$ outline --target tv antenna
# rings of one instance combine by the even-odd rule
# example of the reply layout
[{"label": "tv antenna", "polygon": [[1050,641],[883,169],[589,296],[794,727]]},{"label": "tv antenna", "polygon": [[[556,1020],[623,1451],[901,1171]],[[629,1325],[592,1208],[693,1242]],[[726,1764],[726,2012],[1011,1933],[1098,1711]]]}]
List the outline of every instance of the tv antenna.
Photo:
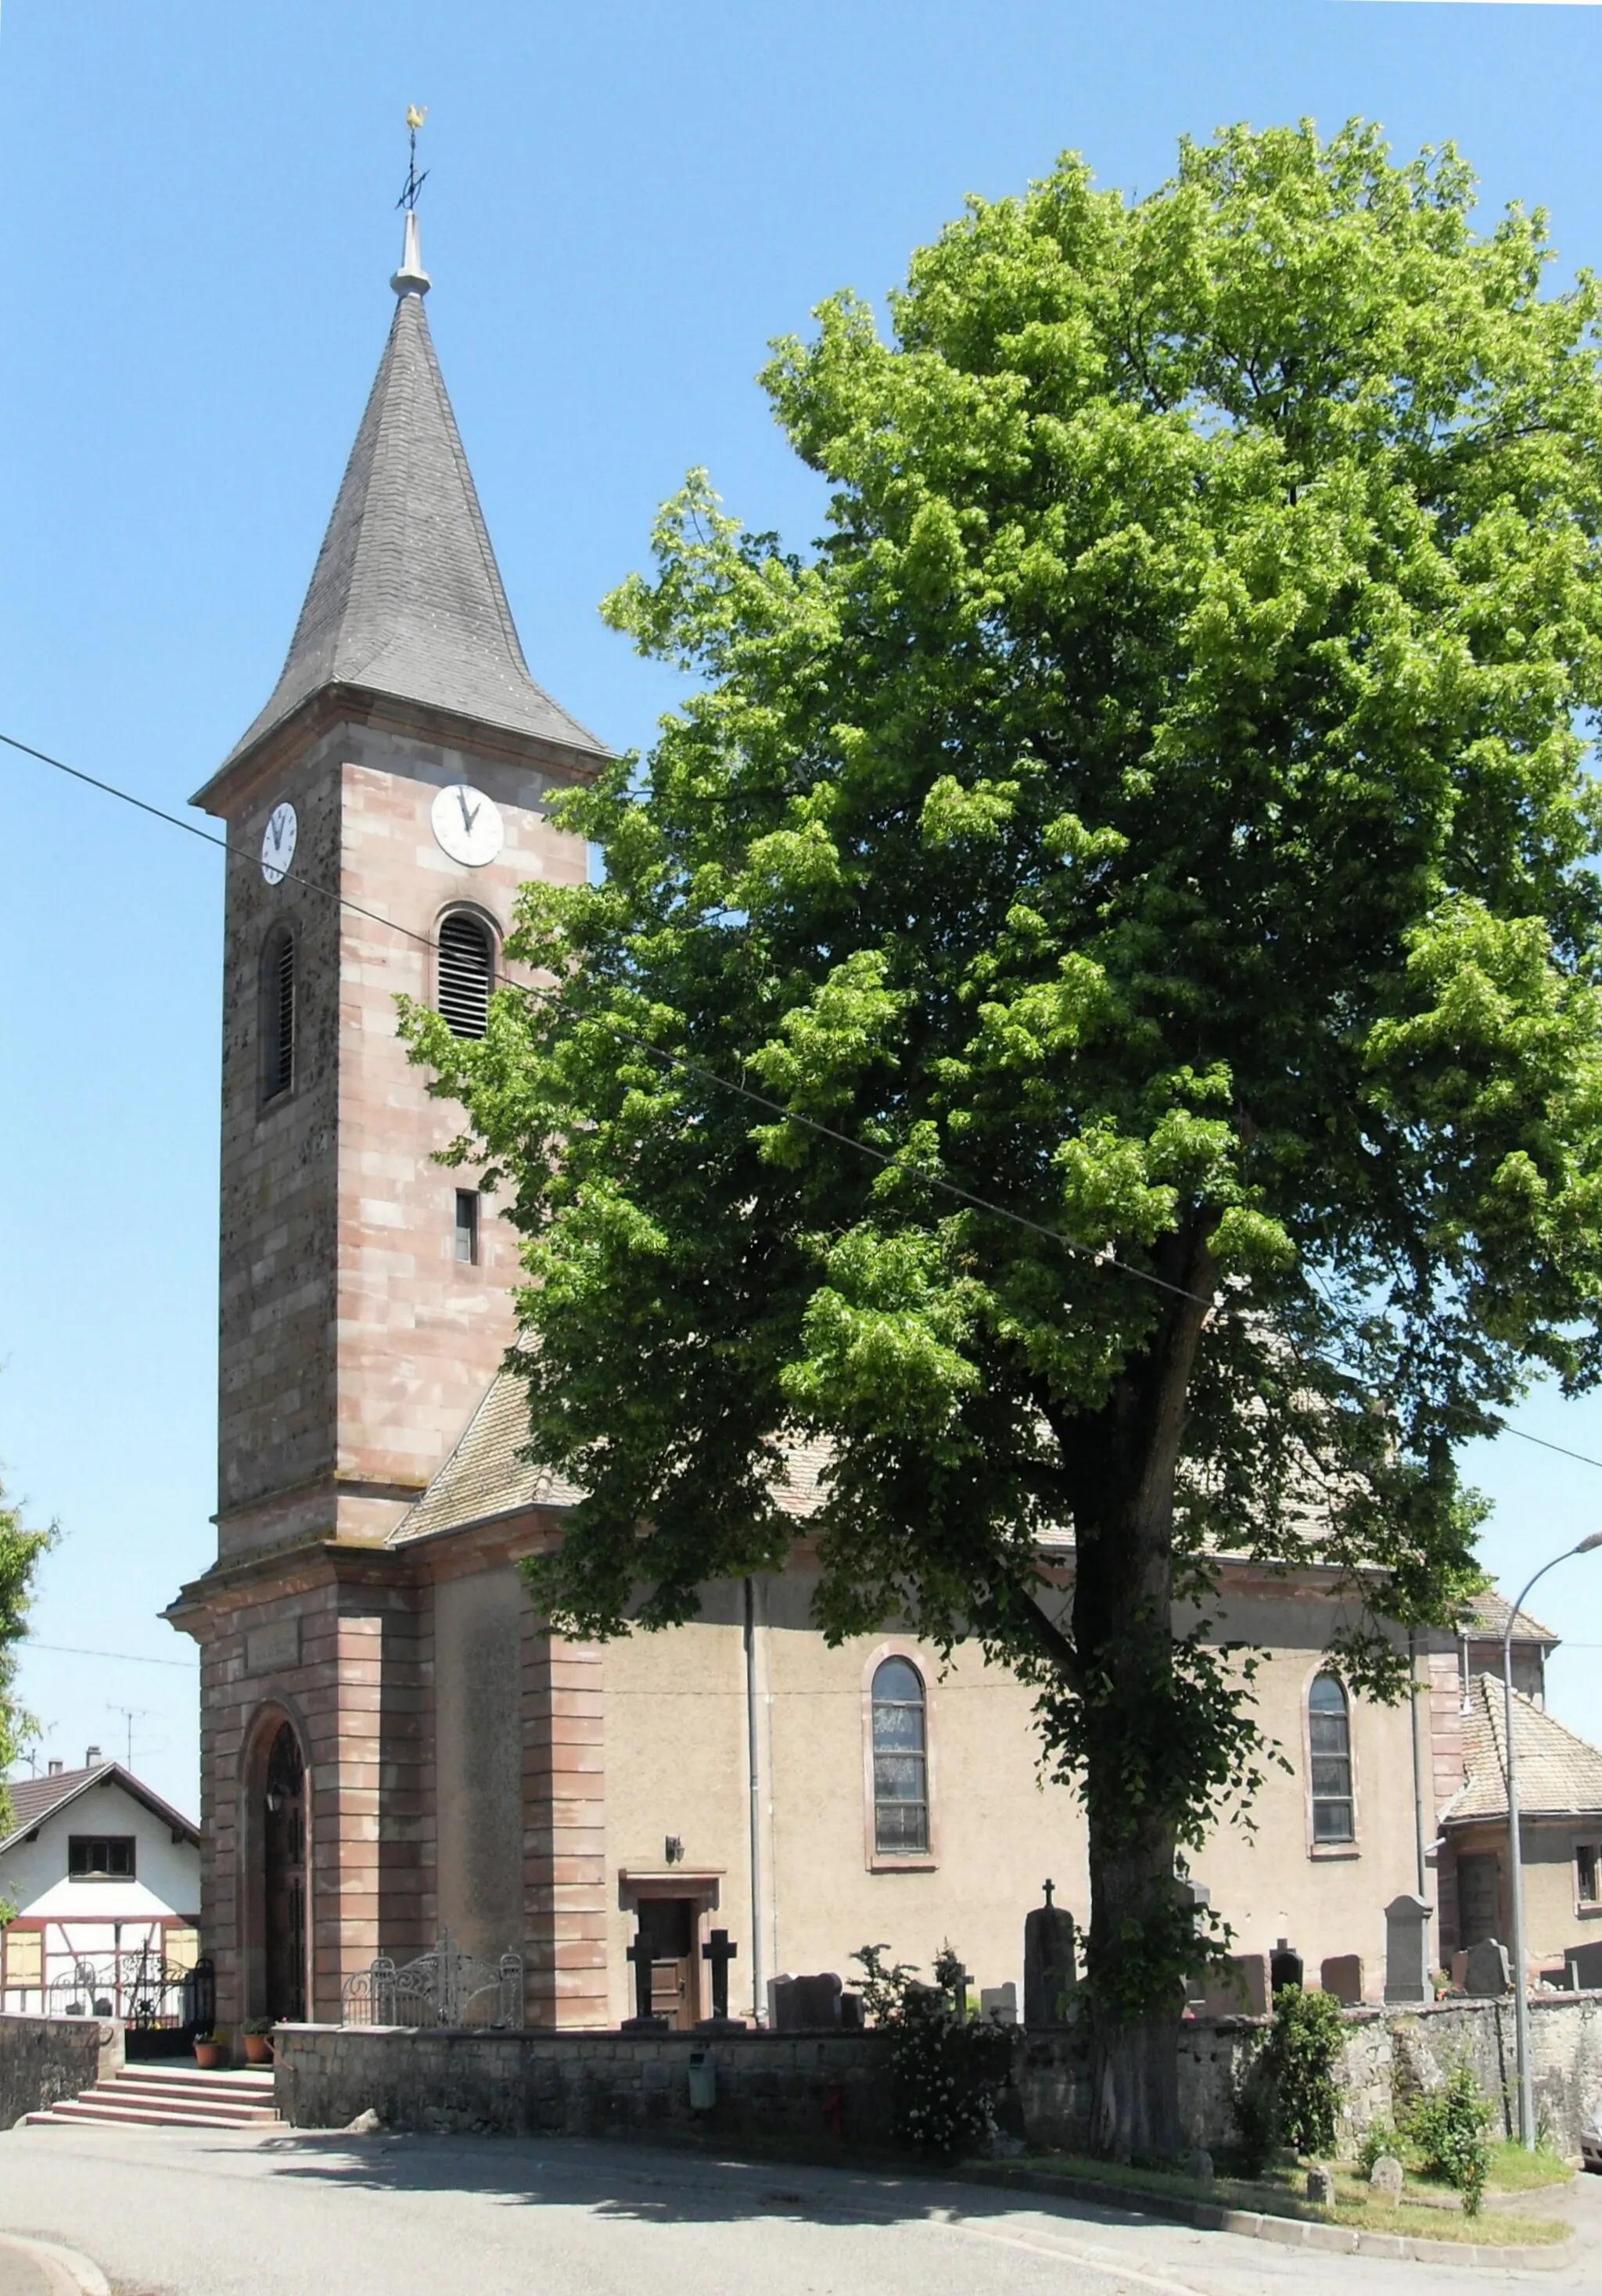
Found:
[{"label": "tv antenna", "polygon": [[426,168],[420,175],[417,168],[417,135],[426,119],[426,108],[408,105],[406,117],[409,134],[410,153],[408,174],[396,206],[409,213],[415,211],[419,195],[429,172]]},{"label": "tv antenna", "polygon": [[160,1710],[134,1709],[107,1701],[107,1710],[116,1712],[124,1718],[126,1727],[127,1757],[126,1767],[132,1771],[132,1752],[135,1720],[146,1718]]}]

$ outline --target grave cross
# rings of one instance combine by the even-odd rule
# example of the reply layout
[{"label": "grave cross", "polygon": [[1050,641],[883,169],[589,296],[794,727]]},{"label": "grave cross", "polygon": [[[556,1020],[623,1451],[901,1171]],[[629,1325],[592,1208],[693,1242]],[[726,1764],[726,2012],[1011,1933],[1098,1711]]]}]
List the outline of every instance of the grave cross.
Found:
[{"label": "grave cross", "polygon": [[957,1957],[957,1964],[953,1975],[951,1995],[953,2013],[957,2022],[967,2022],[969,1987],[972,1981],[973,1973],[965,1970]]},{"label": "grave cross", "polygon": [[653,1953],[642,1926],[637,1932],[634,1941],[626,1950],[626,1958],[634,1967],[637,2018],[648,2021],[653,2015]]},{"label": "grave cross", "polygon": [[731,1944],[727,1929],[711,1930],[708,1942],[702,1947],[702,1958],[711,1967],[712,2013],[715,2020],[728,2021],[728,1964],[738,1954],[737,1945]]},{"label": "grave cross", "polygon": [[1043,1884],[1045,1904],[1047,1909],[1051,1908],[1054,1901],[1055,1882],[1048,1877]]}]

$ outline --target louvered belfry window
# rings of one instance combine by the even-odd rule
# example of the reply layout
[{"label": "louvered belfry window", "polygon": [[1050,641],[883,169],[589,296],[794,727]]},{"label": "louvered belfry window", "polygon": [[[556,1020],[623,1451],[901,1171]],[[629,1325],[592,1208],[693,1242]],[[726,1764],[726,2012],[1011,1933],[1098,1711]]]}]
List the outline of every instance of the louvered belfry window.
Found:
[{"label": "louvered belfry window", "polygon": [[488,1008],[494,969],[493,939],[487,925],[469,914],[458,912],[448,916],[440,925],[438,949],[438,1009],[453,1033],[461,1038],[482,1038],[487,1031]]},{"label": "louvered belfry window", "polygon": [[278,928],[270,938],[264,951],[261,985],[262,1101],[271,1101],[291,1089],[294,1076],[296,1003],[295,996],[295,946],[292,933],[286,928]]}]

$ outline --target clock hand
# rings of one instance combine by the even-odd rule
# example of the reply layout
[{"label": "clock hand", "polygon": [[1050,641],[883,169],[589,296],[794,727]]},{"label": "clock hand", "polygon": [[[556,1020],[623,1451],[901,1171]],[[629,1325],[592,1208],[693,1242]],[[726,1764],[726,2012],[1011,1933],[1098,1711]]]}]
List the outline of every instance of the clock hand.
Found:
[{"label": "clock hand", "polygon": [[464,788],[458,786],[458,800],[465,828],[470,833],[476,816],[477,808],[470,814],[467,804],[467,793]]}]

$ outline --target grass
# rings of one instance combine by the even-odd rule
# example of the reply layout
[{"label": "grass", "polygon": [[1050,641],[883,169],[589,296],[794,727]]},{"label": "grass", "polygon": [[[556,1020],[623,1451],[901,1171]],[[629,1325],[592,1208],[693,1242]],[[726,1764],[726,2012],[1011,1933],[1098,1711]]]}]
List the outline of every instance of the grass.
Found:
[{"label": "grass", "polygon": [[1515,2140],[1496,2144],[1491,2150],[1488,2185],[1492,2192],[1521,2192],[1546,2188],[1573,2181],[1575,2172],[1571,2164],[1544,2144],[1529,2152]]},{"label": "grass", "polygon": [[[1067,2154],[1029,2156],[1016,2164],[1039,2173],[1089,2180],[1130,2193],[1202,2202],[1235,2209],[1402,2235],[1481,2245],[1544,2244],[1566,2238],[1568,2224],[1548,2217],[1515,2215],[1501,2210],[1473,2218],[1465,2218],[1445,2189],[1409,2177],[1409,2186],[1433,2194],[1429,2201],[1403,2199],[1399,2206],[1385,2205],[1354,2172],[1336,2172],[1335,2205],[1325,2209],[1307,2201],[1302,2186],[1305,2168],[1279,2167],[1252,2181],[1221,2177],[1209,2185],[1172,2170],[1130,2167]],[[1570,2171],[1554,2156],[1546,2154],[1547,2173],[1540,2177],[1528,2174],[1530,2156],[1521,2155],[1519,2168],[1506,2172],[1514,2181],[1500,2189],[1525,2189],[1565,2180]],[[1501,2162],[1492,2158],[1492,2189]],[[1498,2147],[1498,2155],[1517,2148]]]}]

